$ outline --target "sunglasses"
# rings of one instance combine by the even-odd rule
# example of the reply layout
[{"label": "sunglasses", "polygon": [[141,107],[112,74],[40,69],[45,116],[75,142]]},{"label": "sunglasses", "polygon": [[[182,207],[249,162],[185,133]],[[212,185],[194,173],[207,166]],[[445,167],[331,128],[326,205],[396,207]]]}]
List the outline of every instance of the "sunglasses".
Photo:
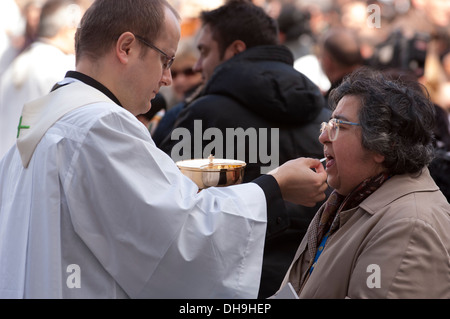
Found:
[{"label": "sunglasses", "polygon": [[182,74],[187,77],[192,76],[198,73],[192,69],[192,67],[190,68],[186,68],[182,70],[178,71],[174,70],[171,70],[171,74],[173,79],[175,79],[177,76]]}]

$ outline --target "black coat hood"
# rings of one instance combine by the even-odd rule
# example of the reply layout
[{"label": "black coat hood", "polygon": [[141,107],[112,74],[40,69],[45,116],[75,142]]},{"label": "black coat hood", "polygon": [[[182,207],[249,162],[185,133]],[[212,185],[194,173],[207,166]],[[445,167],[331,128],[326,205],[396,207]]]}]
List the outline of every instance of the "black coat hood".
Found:
[{"label": "black coat hood", "polygon": [[260,46],[248,49],[225,62],[217,68],[205,88],[205,94],[214,94],[226,96],[235,100],[248,109],[272,121],[288,124],[301,124],[306,123],[314,119],[325,105],[325,101],[318,87],[305,76],[293,68],[293,55],[285,46]]}]

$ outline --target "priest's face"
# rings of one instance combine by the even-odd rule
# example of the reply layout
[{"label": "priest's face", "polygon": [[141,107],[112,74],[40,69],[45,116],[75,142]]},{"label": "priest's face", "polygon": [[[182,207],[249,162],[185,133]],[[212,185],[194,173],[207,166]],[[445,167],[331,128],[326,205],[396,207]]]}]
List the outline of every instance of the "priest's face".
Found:
[{"label": "priest's face", "polygon": [[165,14],[165,22],[158,38],[153,42],[151,42],[140,35],[135,40],[141,42],[141,46],[142,50],[146,50],[144,55],[135,60],[135,63],[129,63],[127,92],[123,92],[127,101],[121,102],[129,111],[135,115],[143,114],[149,111],[151,107],[151,101],[159,91],[162,86],[168,86],[172,84],[172,79],[170,69],[171,60],[175,55],[180,37],[180,27],[177,17],[166,7]]}]

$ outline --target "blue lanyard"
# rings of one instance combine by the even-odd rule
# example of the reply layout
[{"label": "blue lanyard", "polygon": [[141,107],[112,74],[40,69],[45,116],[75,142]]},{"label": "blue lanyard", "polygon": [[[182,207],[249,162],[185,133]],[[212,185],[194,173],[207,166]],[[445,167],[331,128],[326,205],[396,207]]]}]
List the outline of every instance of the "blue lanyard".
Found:
[{"label": "blue lanyard", "polygon": [[309,273],[310,271],[310,275],[314,269],[314,267],[316,263],[324,249],[329,236],[329,233],[327,233],[322,240],[320,246],[319,246],[315,256],[314,261],[311,267]]}]

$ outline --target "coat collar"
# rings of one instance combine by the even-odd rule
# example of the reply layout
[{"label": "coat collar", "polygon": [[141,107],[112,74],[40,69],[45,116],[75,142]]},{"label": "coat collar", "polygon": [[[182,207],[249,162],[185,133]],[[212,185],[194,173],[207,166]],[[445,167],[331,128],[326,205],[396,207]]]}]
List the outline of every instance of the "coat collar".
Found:
[{"label": "coat collar", "polygon": [[263,45],[250,48],[244,51],[237,55],[232,59],[229,60],[230,62],[243,61],[244,63],[250,61],[276,61],[284,63],[293,66],[294,62],[294,58],[292,53],[286,46],[280,45]]},{"label": "coat collar", "polygon": [[408,194],[415,192],[429,192],[438,191],[439,188],[433,180],[427,167],[424,167],[419,176],[410,174],[396,175],[388,180],[376,191],[359,205],[370,214],[374,214],[382,208],[390,204],[397,199]]}]

